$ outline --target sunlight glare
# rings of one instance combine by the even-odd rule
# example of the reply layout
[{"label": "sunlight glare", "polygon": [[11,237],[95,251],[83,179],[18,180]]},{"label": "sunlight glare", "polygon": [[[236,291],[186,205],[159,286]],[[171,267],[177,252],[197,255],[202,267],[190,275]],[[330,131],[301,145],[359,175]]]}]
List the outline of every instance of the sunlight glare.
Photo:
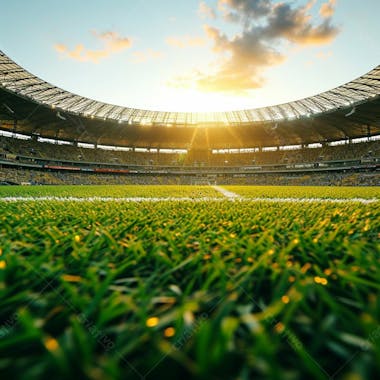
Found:
[{"label": "sunlight glare", "polygon": [[211,93],[204,93],[196,89],[164,87],[161,92],[160,100],[155,99],[155,108],[157,109],[175,112],[213,112],[228,111],[246,108],[253,108],[258,106],[258,104],[253,97],[248,97]]}]

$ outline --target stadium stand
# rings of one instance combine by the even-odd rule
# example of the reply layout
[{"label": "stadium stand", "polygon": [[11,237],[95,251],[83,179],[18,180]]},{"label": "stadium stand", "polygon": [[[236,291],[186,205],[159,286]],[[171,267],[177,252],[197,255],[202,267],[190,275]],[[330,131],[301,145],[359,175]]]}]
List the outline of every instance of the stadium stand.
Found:
[{"label": "stadium stand", "polygon": [[88,99],[58,88],[29,73],[0,51],[0,170],[2,183],[31,184],[46,184],[159,183],[276,184],[379,185],[380,151],[380,66],[351,82],[315,96],[276,106],[230,112],[198,113],[160,112],[121,107]]},{"label": "stadium stand", "polygon": [[209,155],[209,162],[190,162],[186,154],[169,153],[121,151],[87,148],[41,142],[34,139],[23,139],[1,136],[0,141],[1,174],[0,181],[4,183],[31,184],[129,184],[133,183],[142,184],[182,184],[202,183],[239,184],[340,185],[380,185],[380,140],[350,144],[326,146],[319,148],[306,148],[278,151],[215,153]]}]

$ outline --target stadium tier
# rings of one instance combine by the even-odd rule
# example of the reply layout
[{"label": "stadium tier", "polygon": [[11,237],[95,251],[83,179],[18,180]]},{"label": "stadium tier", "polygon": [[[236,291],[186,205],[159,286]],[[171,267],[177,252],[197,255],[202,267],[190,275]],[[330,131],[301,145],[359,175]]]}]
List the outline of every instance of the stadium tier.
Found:
[{"label": "stadium tier", "polygon": [[0,83],[1,181],[12,183],[95,183],[104,182],[131,183],[135,182],[190,183],[202,182],[225,183],[314,183],[319,180],[326,184],[346,184],[346,178],[354,184],[379,184],[380,148],[380,66],[359,78],[332,90],[304,99],[275,106],[230,112],[198,113],[161,112],[128,108],[100,102],[79,96],[56,87],[31,74],[0,52]]},{"label": "stadium tier", "polygon": [[20,138],[0,136],[0,181],[4,183],[45,184],[70,184],[143,183],[182,184],[201,183],[284,184],[357,184],[380,185],[380,140],[339,145],[327,144],[319,146],[282,150],[222,151],[210,152],[204,161],[194,161],[190,153],[162,153],[158,151],[110,150],[99,148],[86,148],[73,144],[54,144],[50,142],[41,142],[35,137]]}]

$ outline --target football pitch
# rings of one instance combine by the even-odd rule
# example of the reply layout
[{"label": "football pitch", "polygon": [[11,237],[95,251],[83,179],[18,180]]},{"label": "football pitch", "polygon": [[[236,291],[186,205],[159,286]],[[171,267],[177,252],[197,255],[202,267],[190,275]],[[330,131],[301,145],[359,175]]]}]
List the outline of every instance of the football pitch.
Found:
[{"label": "football pitch", "polygon": [[380,370],[380,188],[325,187],[213,186],[8,186],[0,188],[0,372],[3,379],[187,379],[375,379]]}]

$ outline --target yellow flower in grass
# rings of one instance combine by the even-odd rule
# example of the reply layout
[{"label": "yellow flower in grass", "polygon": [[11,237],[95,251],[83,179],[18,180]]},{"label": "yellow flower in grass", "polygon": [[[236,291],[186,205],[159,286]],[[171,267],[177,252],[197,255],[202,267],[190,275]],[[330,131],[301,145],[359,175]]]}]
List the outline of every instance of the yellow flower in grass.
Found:
[{"label": "yellow flower in grass", "polygon": [[364,228],[363,229],[364,232],[366,232],[370,230],[370,221],[371,223],[370,219],[366,219]]},{"label": "yellow flower in grass", "polygon": [[175,334],[175,329],[173,327],[169,327],[165,329],[164,332],[164,336],[170,338],[168,337],[173,337]]},{"label": "yellow flower in grass", "polygon": [[281,299],[284,304],[288,304],[290,302],[290,298],[286,295],[283,295]]},{"label": "yellow flower in grass", "polygon": [[0,269],[5,269],[7,265],[6,266],[6,261],[2,260],[0,262]]},{"label": "yellow flower in grass", "polygon": [[54,351],[58,349],[59,345],[57,340],[51,337],[44,339],[44,344],[47,350],[52,351]]},{"label": "yellow flower in grass", "polygon": [[283,323],[279,322],[275,325],[275,327],[274,328],[277,333],[282,333],[284,331],[285,327]]},{"label": "yellow flower in grass", "polygon": [[315,283],[319,284],[324,285],[324,286],[328,284],[328,280],[324,278],[317,276],[315,277],[314,278]]},{"label": "yellow flower in grass", "polygon": [[157,317],[151,317],[146,320],[146,326],[149,327],[153,327],[157,326],[159,322],[159,318]]}]

